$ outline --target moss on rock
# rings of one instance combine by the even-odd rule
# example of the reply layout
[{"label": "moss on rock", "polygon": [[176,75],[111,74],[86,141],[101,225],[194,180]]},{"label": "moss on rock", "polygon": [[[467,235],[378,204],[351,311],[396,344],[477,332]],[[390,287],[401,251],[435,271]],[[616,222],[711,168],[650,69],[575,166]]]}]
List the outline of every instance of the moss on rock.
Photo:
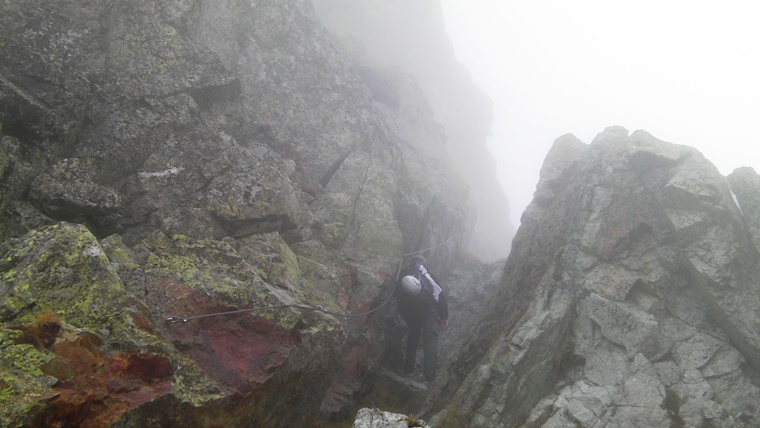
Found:
[{"label": "moss on rock", "polygon": [[197,240],[181,235],[175,235],[170,238],[161,234],[147,244],[151,251],[148,256],[145,270],[147,277],[155,279],[170,277],[193,289],[201,291],[209,296],[223,300],[230,304],[244,306],[264,298],[262,280],[256,271],[230,246],[224,242],[211,240]]},{"label": "moss on rock", "polygon": [[3,256],[2,280],[7,291],[0,302],[0,320],[15,319],[21,323],[46,310],[52,310],[64,318],[69,323],[81,328],[95,328],[113,316],[123,305],[125,298],[124,288],[105,255],[97,240],[84,226],[67,223],[59,223],[42,229],[33,231],[24,236],[16,246]]},{"label": "moss on rock", "polygon": [[40,367],[51,359],[52,355],[47,351],[39,350],[30,344],[18,343],[22,335],[21,331],[2,328],[0,332],[0,426],[23,426],[27,423],[33,408],[41,397],[50,395],[49,387],[54,383],[55,379],[44,374]]},{"label": "moss on rock", "polygon": [[[153,398],[176,392],[177,397],[194,405],[218,397],[219,387],[189,359],[179,354],[176,349],[156,334],[154,325],[140,310],[135,299],[127,293],[95,237],[82,225],[60,223],[53,226],[31,232],[14,243],[6,243],[0,264],[3,292],[0,301],[0,426],[26,426],[40,423],[35,418],[68,421],[90,389],[107,391],[110,378],[125,386],[126,390],[115,390],[102,398],[101,410],[90,410],[90,419],[101,417],[116,420],[131,406],[139,405],[140,400]],[[40,341],[40,320],[54,319],[57,329]],[[131,385],[144,385],[143,398],[129,395]],[[146,381],[146,373],[160,378]],[[133,263],[135,258],[127,258],[121,261]],[[93,416],[102,410],[106,415]]]}]

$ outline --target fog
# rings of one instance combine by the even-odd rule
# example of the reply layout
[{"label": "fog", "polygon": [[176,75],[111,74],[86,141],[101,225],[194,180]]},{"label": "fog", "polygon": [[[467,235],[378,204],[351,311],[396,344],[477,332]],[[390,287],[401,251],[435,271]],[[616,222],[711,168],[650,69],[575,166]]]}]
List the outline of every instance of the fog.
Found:
[{"label": "fog", "polygon": [[726,175],[741,166],[751,166],[760,171],[760,149],[757,144],[755,124],[760,116],[760,30],[757,7],[753,2],[731,0],[726,2],[582,0],[442,0],[447,31],[452,39],[457,57],[471,72],[476,83],[494,100],[494,122],[489,147],[497,161],[500,180],[510,199],[512,221],[518,226],[520,215],[532,197],[544,157],[557,137],[571,132],[587,144],[607,126],[620,125],[632,132],[641,128],[661,140],[696,147]]}]

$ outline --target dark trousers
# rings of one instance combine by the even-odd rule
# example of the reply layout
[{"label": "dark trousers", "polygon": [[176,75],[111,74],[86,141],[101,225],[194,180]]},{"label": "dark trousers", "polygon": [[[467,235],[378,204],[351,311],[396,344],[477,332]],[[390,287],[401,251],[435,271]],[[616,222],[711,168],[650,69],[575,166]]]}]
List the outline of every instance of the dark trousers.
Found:
[{"label": "dark trousers", "polygon": [[423,320],[410,320],[407,324],[408,328],[407,345],[404,370],[408,373],[413,372],[416,364],[416,356],[419,345],[420,337],[423,341],[423,354],[424,358],[423,367],[424,376],[427,381],[434,381],[437,372],[438,344],[438,338],[441,331],[436,311],[432,310]]}]

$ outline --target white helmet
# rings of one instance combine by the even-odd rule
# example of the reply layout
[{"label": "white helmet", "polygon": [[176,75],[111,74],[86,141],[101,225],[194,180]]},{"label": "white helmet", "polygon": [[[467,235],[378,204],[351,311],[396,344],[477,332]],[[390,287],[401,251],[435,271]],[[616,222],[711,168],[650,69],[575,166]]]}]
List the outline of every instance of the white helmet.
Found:
[{"label": "white helmet", "polygon": [[420,292],[421,284],[419,280],[415,277],[411,275],[407,275],[401,279],[401,285],[404,290],[408,293],[412,295],[416,295]]}]

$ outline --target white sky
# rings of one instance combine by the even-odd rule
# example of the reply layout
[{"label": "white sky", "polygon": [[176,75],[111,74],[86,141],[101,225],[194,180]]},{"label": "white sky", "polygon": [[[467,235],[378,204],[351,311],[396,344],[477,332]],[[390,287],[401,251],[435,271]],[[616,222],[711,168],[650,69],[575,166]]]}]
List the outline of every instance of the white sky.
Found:
[{"label": "white sky", "polygon": [[459,60],[470,70],[476,83],[494,100],[494,122],[489,146],[499,165],[499,177],[510,199],[512,222],[518,227],[521,214],[532,198],[542,161],[556,138],[570,132],[587,144],[608,126],[620,125],[632,132],[641,128],[660,140],[697,147],[726,176],[739,166],[751,166],[760,173],[760,147],[756,131],[760,121],[760,4],[750,0],[442,0],[446,24]]}]

